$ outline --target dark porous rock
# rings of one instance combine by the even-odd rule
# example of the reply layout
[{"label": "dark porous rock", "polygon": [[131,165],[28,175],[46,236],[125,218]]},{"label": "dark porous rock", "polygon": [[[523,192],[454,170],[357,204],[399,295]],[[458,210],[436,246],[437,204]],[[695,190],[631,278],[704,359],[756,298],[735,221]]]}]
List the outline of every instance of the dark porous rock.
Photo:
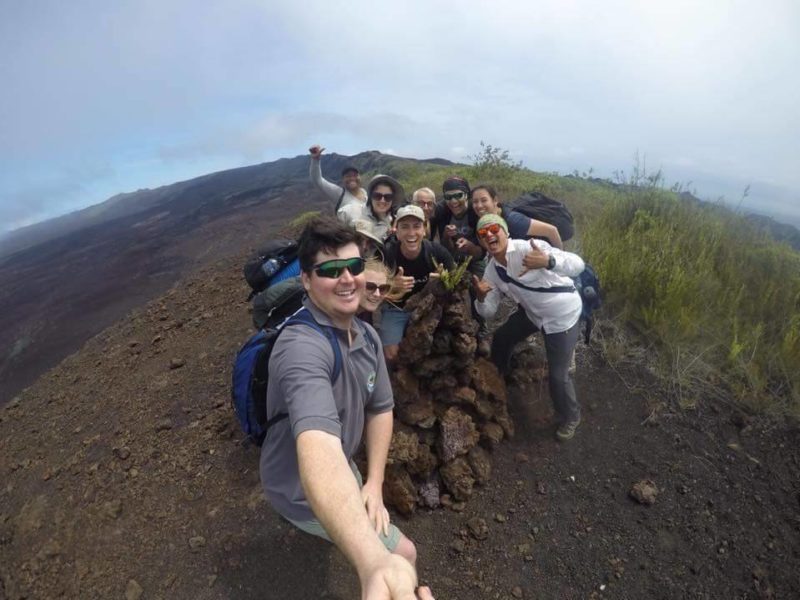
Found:
[{"label": "dark porous rock", "polygon": [[400,367],[391,374],[391,380],[395,401],[398,402],[400,398],[412,400],[416,398],[419,394],[419,380],[410,370],[404,367]]},{"label": "dark porous rock", "polygon": [[456,360],[454,356],[447,355],[435,356],[435,355],[424,359],[411,367],[414,374],[420,377],[424,377],[429,378],[444,372],[450,370],[453,364]]},{"label": "dark porous rock", "polygon": [[449,391],[454,389],[459,384],[456,378],[453,374],[447,373],[442,373],[432,378],[428,387],[432,392],[439,392],[444,390]]},{"label": "dark porous rock", "polygon": [[[419,306],[412,315],[412,319],[407,328],[400,346],[399,356],[402,364],[413,364],[423,361],[429,355],[433,340],[433,334],[437,327],[442,309],[440,305],[434,303],[427,313],[420,313],[424,306]],[[420,314],[424,315],[415,321],[416,317]],[[432,300],[432,296],[426,296]]]},{"label": "dark porous rock", "polygon": [[405,465],[410,474],[423,478],[428,478],[437,466],[439,462],[436,454],[432,451],[430,446],[426,444],[419,444],[416,457]]},{"label": "dark porous rock", "polygon": [[511,438],[514,436],[515,430],[513,421],[507,411],[507,407],[504,403],[496,407],[494,418],[497,423],[501,426],[506,437]]},{"label": "dark porous rock", "polygon": [[467,528],[471,536],[480,541],[487,539],[489,535],[489,529],[485,519],[478,517],[473,517],[467,521]]},{"label": "dark porous rock", "polygon": [[470,356],[474,355],[477,348],[477,339],[473,334],[467,333],[459,333],[454,335],[452,344],[453,350],[457,355],[464,356]]},{"label": "dark porous rock", "polygon": [[431,350],[434,355],[446,355],[451,352],[452,338],[453,336],[451,331],[440,326],[435,332]]},{"label": "dark porous rock", "polygon": [[502,377],[493,363],[485,358],[480,358],[475,361],[472,371],[472,385],[478,393],[495,403],[501,403],[505,405],[507,401],[507,395],[505,383]]},{"label": "dark porous rock", "polygon": [[472,471],[466,459],[460,457],[444,465],[440,469],[440,474],[446,487],[457,501],[467,501],[472,494],[475,481],[473,475]]},{"label": "dark porous rock", "polygon": [[467,458],[474,475],[476,482],[481,485],[485,485],[490,480],[491,474],[491,460],[488,452],[480,446],[476,445],[469,452]]},{"label": "dark porous rock", "polygon": [[480,426],[480,433],[481,439],[487,441],[492,448],[501,442],[505,436],[503,428],[498,423],[489,422]]},{"label": "dark porous rock", "polygon": [[416,434],[412,431],[408,431],[400,429],[396,429],[393,433],[388,454],[387,464],[399,464],[412,462],[418,457],[420,445]]},{"label": "dark porous rock", "polygon": [[440,507],[440,490],[438,482],[434,481],[427,481],[420,486],[418,491],[419,501],[420,504],[425,507],[434,509]]},{"label": "dark porous rock", "polygon": [[471,417],[456,407],[451,407],[444,414],[440,422],[440,434],[438,442],[439,455],[444,462],[449,462],[456,457],[466,453],[478,442],[480,436]]},{"label": "dark porous rock", "polygon": [[421,395],[412,402],[400,403],[396,404],[395,410],[398,418],[403,423],[420,427],[426,429],[431,428],[435,423],[437,418],[434,412],[432,399],[430,395],[426,393]]},{"label": "dark porous rock", "polygon": [[473,337],[477,331],[478,327],[477,323],[472,317],[470,305],[466,302],[456,302],[448,305],[443,313],[442,320],[442,324],[448,329],[456,333],[462,333]]},{"label": "dark porous rock", "polygon": [[476,399],[476,394],[475,390],[468,387],[463,386],[454,390],[452,396],[453,402],[469,406],[474,406]]},{"label": "dark porous rock", "polygon": [[416,490],[409,474],[403,466],[397,465],[389,465],[386,470],[383,488],[383,494],[386,503],[392,505],[403,515],[407,516],[413,513],[415,509],[417,501]]},{"label": "dark porous rock", "polygon": [[629,496],[641,504],[648,506],[654,504],[659,490],[656,485],[652,480],[642,480],[635,483],[629,492]]}]

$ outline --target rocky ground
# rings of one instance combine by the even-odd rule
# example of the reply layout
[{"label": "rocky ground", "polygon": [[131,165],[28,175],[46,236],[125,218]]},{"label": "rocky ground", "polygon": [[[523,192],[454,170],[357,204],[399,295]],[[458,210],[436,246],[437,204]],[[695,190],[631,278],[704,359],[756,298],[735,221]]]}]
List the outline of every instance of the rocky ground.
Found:
[{"label": "rocky ground", "polygon": [[[358,598],[357,580],[337,550],[284,524],[266,505],[259,485],[257,449],[243,445],[228,401],[231,357],[250,332],[245,289],[238,274],[241,257],[205,270],[97,336],[0,411],[0,598],[288,598]],[[611,368],[587,347],[579,346],[577,388],[585,408],[584,422],[571,444],[556,443],[543,381],[511,388],[510,408],[517,435],[492,451],[492,480],[477,490],[462,511],[420,509],[410,519],[394,518],[418,546],[421,579],[432,586],[437,598],[797,598],[800,594],[800,434],[796,424],[743,414],[718,401],[701,402],[689,413],[670,409],[643,365]]]}]

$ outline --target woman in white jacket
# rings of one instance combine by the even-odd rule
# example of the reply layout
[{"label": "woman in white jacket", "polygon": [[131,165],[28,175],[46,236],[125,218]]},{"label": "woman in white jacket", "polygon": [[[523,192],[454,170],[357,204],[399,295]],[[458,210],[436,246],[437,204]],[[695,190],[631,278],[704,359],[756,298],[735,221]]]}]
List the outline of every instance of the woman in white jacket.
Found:
[{"label": "woman in white jacket", "polygon": [[340,209],[337,213],[337,217],[347,225],[354,226],[357,221],[366,220],[371,224],[373,233],[383,241],[390,235],[395,210],[405,203],[404,189],[398,181],[387,175],[377,175],[370,180],[367,190],[368,201],[363,205],[352,203]]},{"label": "woman in white jacket", "polygon": [[584,262],[579,256],[556,248],[541,240],[509,240],[507,223],[500,215],[486,214],[476,223],[479,242],[491,256],[482,280],[472,277],[476,295],[475,307],[478,313],[487,318],[494,315],[504,294],[520,304],[518,308],[494,334],[491,351],[492,359],[502,374],[508,373],[513,346],[538,330],[543,333],[549,369],[549,390],[559,424],[556,435],[559,440],[565,441],[572,438],[581,420],[580,409],[569,368],[573,351],[578,339],[582,300],[571,279],[584,270]]}]

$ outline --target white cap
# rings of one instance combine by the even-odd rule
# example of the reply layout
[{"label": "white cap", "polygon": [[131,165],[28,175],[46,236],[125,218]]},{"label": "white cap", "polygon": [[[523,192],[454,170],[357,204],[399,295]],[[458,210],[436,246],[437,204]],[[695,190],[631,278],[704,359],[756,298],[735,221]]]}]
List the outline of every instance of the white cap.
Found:
[{"label": "white cap", "polygon": [[423,222],[425,222],[425,216],[422,208],[412,204],[401,206],[401,208],[397,211],[395,218],[395,223],[406,217],[414,217],[418,219]]}]

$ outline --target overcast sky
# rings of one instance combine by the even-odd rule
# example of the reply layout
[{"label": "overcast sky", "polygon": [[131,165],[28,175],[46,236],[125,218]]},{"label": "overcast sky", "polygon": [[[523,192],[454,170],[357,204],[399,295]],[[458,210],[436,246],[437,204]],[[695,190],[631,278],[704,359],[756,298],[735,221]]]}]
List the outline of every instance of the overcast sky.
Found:
[{"label": "overcast sky", "polygon": [[306,0],[301,2],[170,0],[0,0],[0,232],[102,201],[115,193],[166,184],[210,172],[300,154],[318,140],[331,151],[348,154],[374,149],[417,158],[442,157],[462,161],[479,149],[480,139],[507,149],[531,169],[568,172],[593,169],[600,177],[631,168],[635,152],[646,156],[648,167],[662,168],[669,182],[685,181],[705,199],[724,195],[736,204],[746,184],[752,185],[745,205],[800,224],[800,3],[795,0],[589,1],[582,0],[337,2],[330,0]]}]

